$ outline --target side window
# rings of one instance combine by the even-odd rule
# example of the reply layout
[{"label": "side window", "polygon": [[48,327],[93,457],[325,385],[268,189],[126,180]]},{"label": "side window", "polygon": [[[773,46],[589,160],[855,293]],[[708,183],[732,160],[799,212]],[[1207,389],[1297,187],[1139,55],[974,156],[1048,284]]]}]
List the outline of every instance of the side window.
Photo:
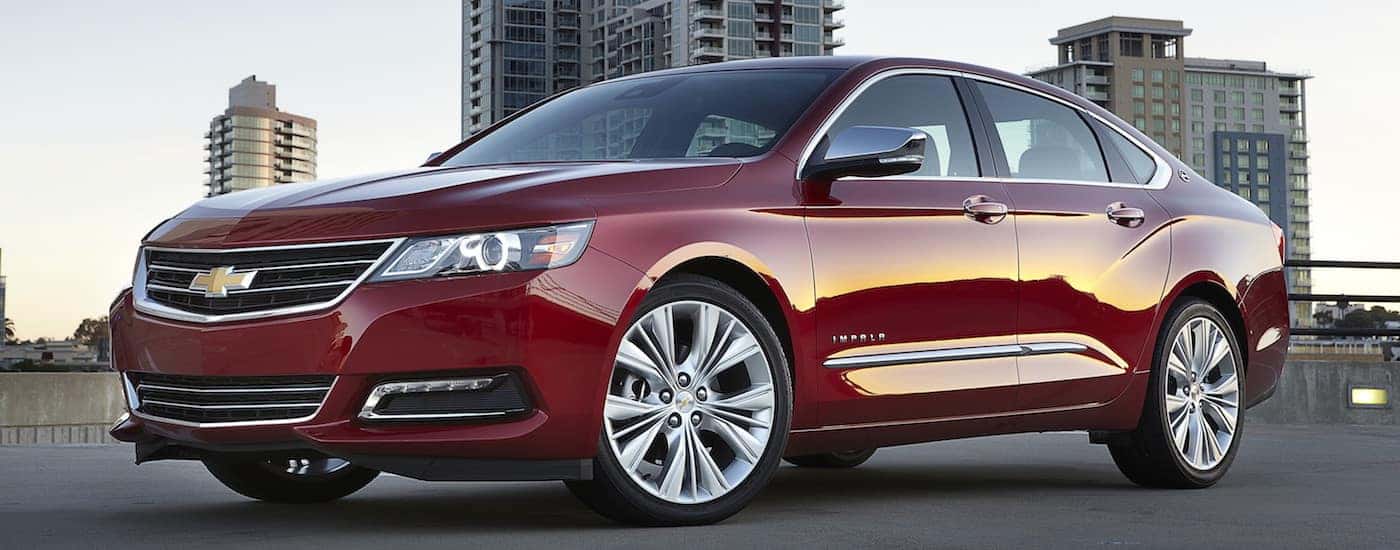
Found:
[{"label": "side window", "polygon": [[975,82],[989,109],[1013,179],[1041,179],[1109,182],[1103,155],[1094,134],[1074,109],[1032,94],[993,84]]},{"label": "side window", "polygon": [[[1156,171],[1157,167],[1155,162],[1150,155],[1116,131],[1107,127],[1100,129],[1100,135],[1106,137],[1106,147],[1112,147],[1121,157],[1126,165],[1132,181],[1136,183],[1143,184],[1150,182]],[[1115,164],[1115,179],[1122,179],[1117,177],[1118,169]]]},{"label": "side window", "polygon": [[830,128],[828,137],[835,136],[843,130],[857,125],[911,128],[924,132],[927,136],[924,153],[925,159],[920,169],[910,176],[938,176],[975,177],[979,175],[976,154],[966,116],[952,80],[948,77],[929,75],[902,75],[883,79],[870,86],[855,99]]}]

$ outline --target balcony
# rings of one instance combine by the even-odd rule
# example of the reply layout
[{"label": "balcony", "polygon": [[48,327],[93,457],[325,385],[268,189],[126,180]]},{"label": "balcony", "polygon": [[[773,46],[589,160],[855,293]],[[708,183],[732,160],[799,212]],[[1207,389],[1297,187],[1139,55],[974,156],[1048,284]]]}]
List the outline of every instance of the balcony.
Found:
[{"label": "balcony", "polygon": [[1084,83],[1092,85],[1102,85],[1106,86],[1110,84],[1109,79],[1106,75],[1090,75],[1085,76]]},{"label": "balcony", "polygon": [[1288,112],[1296,112],[1301,111],[1301,103],[1294,101],[1281,101],[1279,107],[1281,111]]},{"label": "balcony", "polygon": [[829,11],[833,11],[840,10],[845,8],[845,0],[824,0],[823,5],[823,9]]},{"label": "balcony", "polygon": [[717,9],[700,7],[696,7],[693,12],[693,16],[698,20],[725,20],[725,15],[724,11]]},{"label": "balcony", "polygon": [[725,36],[725,30],[719,27],[703,26],[699,26],[691,31],[691,37],[697,39],[708,38],[723,39]]},{"label": "balcony", "polygon": [[828,14],[824,18],[824,27],[829,30],[839,29],[845,27],[844,20]]},{"label": "balcony", "polygon": [[720,47],[708,46],[703,46],[692,49],[691,53],[691,59],[717,58],[722,58],[726,55],[724,49]]}]

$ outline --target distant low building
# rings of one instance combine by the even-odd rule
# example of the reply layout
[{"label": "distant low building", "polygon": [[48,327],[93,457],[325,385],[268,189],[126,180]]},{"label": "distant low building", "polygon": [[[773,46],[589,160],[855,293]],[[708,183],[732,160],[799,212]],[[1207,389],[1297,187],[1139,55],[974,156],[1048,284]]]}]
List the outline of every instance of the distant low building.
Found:
[{"label": "distant low building", "polygon": [[99,361],[98,352],[74,340],[50,341],[49,342],[7,346],[0,350],[0,366],[6,366],[21,362],[28,361],[36,363],[95,363]]},{"label": "distant low building", "polygon": [[215,196],[231,192],[280,184],[310,181],[316,178],[317,152],[317,124],[315,119],[282,111],[276,107],[276,86],[249,76],[229,90],[229,106],[224,113],[213,118],[206,134],[208,196]]}]

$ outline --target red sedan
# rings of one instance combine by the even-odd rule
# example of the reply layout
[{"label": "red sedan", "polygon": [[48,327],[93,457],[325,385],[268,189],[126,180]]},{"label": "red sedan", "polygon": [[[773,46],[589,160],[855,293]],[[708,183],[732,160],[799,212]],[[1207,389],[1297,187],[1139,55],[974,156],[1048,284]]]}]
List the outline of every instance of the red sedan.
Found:
[{"label": "red sedan", "polygon": [[317,502],[347,496],[384,471],[425,480],[562,480],[586,504],[616,520],[650,525],[705,524],[733,515],[756,496],[783,460],[801,467],[853,468],[882,446],[1015,432],[1086,429],[1133,482],[1150,487],[1205,488],[1223,477],[1240,445],[1242,410],[1272,394],[1282,368],[1289,328],[1280,232],[1258,208],[1203,179],[1132,127],[1087,101],[1031,79],[971,65],[920,59],[813,57],[725,63],[643,74],[580,88],[532,106],[413,169],[348,179],[279,186],[205,199],[159,226],[142,242],[132,290],[118,298],[111,313],[115,363],[122,374],[130,409],[112,435],[136,444],[137,460],[196,459],[239,494],[270,501]]}]

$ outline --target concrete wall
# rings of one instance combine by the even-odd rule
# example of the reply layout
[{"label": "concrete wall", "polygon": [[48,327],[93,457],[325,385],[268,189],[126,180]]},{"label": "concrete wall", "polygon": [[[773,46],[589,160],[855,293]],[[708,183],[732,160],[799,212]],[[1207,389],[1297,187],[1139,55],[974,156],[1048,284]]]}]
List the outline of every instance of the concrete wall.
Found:
[{"label": "concrete wall", "polygon": [[[1397,384],[1400,380],[1400,362],[1304,361],[1288,361],[1276,393],[1272,398],[1248,411],[1249,420],[1265,423],[1290,424],[1345,424],[1400,425],[1400,409],[1396,406]],[[1350,387],[1357,385],[1387,389],[1391,402],[1389,408],[1352,408],[1348,406]]]},{"label": "concrete wall", "polygon": [[91,443],[116,442],[105,433],[112,423],[124,410],[124,400],[119,377],[114,373],[0,373],[0,445]]},{"label": "concrete wall", "polygon": [[[105,433],[111,424],[124,410],[124,400],[119,377],[114,373],[0,373],[0,445],[92,443],[116,442]],[[1347,424],[1400,425],[1400,408],[1394,404],[1400,379],[1400,363],[1302,360],[1288,363],[1276,394],[1269,400],[1248,411],[1249,421],[1278,424]],[[1392,406],[1385,409],[1348,408],[1349,389],[1353,384],[1385,388],[1391,396]]]}]

